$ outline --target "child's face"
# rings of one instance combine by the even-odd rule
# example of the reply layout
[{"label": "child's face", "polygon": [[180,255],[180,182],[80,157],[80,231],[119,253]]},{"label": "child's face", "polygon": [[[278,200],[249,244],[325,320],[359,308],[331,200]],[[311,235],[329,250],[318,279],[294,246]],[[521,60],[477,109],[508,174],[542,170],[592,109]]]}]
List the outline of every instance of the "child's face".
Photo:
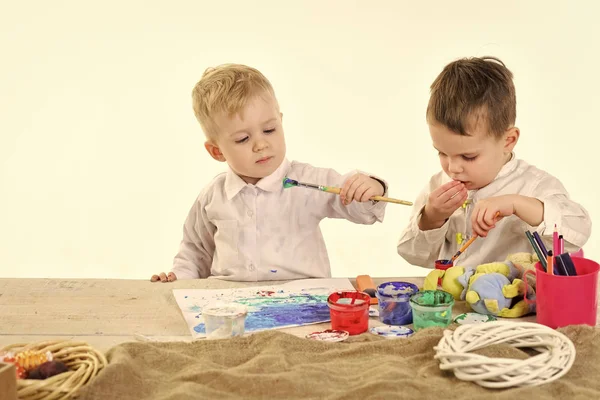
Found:
[{"label": "child's face", "polygon": [[232,117],[221,115],[214,119],[219,130],[216,141],[204,144],[212,157],[220,161],[226,161],[232,169],[247,183],[255,184],[261,179],[271,174],[280,166],[286,155],[286,149],[284,133],[282,126],[282,115],[279,110],[276,99],[268,93],[251,99],[241,112]]},{"label": "child's face", "polygon": [[443,124],[429,124],[430,134],[432,138],[434,148],[438,151],[441,165],[445,173],[454,180],[463,182],[468,190],[473,190],[483,188],[493,181],[505,163],[510,160],[511,153],[519,137],[519,128],[509,128],[500,139],[487,133],[487,123],[479,123],[469,132],[470,136],[460,135],[450,130]]}]

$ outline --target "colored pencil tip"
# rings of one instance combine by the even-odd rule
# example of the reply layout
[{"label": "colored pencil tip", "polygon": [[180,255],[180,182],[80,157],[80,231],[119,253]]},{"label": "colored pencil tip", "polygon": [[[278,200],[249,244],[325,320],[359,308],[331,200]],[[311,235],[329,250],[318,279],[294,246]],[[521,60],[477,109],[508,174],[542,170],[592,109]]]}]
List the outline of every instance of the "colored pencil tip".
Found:
[{"label": "colored pencil tip", "polygon": [[283,180],[283,186],[284,188],[288,188],[296,186],[298,186],[298,181],[285,177]]}]

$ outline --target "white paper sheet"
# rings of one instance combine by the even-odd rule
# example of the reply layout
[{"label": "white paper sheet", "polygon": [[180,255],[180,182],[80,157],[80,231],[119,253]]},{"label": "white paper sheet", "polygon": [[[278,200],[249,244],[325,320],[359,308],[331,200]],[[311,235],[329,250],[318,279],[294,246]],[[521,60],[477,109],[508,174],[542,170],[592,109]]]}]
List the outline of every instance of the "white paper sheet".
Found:
[{"label": "white paper sheet", "polygon": [[245,288],[217,289],[174,289],[173,293],[191,333],[194,338],[201,338],[206,336],[202,309],[210,303],[221,302],[234,302],[246,305],[248,309],[246,321],[246,332],[251,332],[269,329],[276,329],[327,322],[331,320],[327,303],[327,297],[333,292],[341,290],[355,290],[348,278],[333,278],[331,279],[312,279],[298,280],[279,285]]}]

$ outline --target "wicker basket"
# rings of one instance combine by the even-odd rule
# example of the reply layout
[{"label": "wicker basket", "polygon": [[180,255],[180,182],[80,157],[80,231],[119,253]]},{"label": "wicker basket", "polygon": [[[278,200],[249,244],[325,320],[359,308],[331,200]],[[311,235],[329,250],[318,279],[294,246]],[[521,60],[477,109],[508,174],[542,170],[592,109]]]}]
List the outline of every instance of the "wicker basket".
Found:
[{"label": "wicker basket", "polygon": [[84,342],[68,341],[46,341],[32,344],[14,344],[1,349],[17,353],[22,351],[29,350],[45,352],[50,351],[54,360],[62,361],[70,370],[44,380],[22,379],[17,380],[18,399],[23,400],[58,400],[69,399],[76,393],[78,389],[92,381],[101,370],[108,364],[104,355]]}]

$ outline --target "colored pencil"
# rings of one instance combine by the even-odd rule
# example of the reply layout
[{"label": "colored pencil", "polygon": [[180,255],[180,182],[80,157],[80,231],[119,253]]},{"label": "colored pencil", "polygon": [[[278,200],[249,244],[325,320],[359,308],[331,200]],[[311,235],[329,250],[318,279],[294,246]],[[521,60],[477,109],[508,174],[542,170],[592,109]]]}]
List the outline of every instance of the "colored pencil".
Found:
[{"label": "colored pencil", "polygon": [[544,256],[548,254],[548,251],[545,246],[542,240],[542,239],[537,231],[533,231],[533,236],[537,243]]},{"label": "colored pencil", "polygon": [[554,267],[553,262],[552,251],[550,251],[547,256],[547,273],[550,275],[554,275]]},{"label": "colored pencil", "polygon": [[547,262],[546,258],[541,252],[541,251],[535,241],[530,231],[526,231],[525,233],[534,251],[538,257],[542,266],[544,270],[547,270]]},{"label": "colored pencil", "polygon": [[552,250],[554,254],[559,254],[559,237],[556,224],[555,224],[553,236],[553,248]]}]

